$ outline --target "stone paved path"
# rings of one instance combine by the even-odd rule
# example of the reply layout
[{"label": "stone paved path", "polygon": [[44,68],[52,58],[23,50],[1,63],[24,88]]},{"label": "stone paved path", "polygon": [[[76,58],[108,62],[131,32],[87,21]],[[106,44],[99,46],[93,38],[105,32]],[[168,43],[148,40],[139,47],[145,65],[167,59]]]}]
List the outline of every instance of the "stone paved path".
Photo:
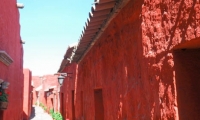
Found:
[{"label": "stone paved path", "polygon": [[54,120],[52,118],[48,113],[44,112],[44,111],[41,107],[35,106],[32,107],[32,111],[31,115],[30,120]]}]

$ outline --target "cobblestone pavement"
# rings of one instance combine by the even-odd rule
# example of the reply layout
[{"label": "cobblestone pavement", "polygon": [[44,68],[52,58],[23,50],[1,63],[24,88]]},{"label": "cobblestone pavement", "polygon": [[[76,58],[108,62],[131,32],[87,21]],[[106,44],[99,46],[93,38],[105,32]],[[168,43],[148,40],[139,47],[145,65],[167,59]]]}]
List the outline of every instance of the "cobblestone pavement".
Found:
[{"label": "cobblestone pavement", "polygon": [[44,111],[41,107],[35,106],[33,106],[32,109],[30,120],[54,120],[52,118],[48,113],[44,112]]}]

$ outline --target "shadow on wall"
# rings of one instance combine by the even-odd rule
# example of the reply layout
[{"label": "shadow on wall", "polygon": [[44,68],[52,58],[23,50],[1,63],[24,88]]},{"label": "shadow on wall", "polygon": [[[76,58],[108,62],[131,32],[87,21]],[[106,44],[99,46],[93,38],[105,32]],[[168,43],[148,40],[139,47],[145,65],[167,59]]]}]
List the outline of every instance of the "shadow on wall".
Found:
[{"label": "shadow on wall", "polygon": [[3,111],[0,111],[0,120],[3,120]]},{"label": "shadow on wall", "polygon": [[35,107],[32,107],[31,112],[30,120],[31,119],[35,117]]},{"label": "shadow on wall", "polygon": [[23,120],[29,120],[29,119],[26,113],[23,111]]},{"label": "shadow on wall", "polygon": [[177,94],[177,98],[179,114],[179,119],[184,120],[200,120],[200,115],[199,117],[200,111],[200,66],[200,49],[181,49],[183,50],[178,50],[174,51],[174,56],[176,79]]}]

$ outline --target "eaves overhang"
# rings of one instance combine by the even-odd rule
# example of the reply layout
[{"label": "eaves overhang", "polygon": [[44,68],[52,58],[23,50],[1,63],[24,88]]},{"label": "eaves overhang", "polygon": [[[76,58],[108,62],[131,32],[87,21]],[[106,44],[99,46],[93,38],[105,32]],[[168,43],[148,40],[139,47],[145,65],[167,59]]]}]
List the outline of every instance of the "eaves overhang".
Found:
[{"label": "eaves overhang", "polygon": [[95,2],[91,9],[91,11],[89,14],[89,16],[86,22],[78,43],[75,53],[72,57],[72,62],[76,62],[77,63],[81,61],[83,57],[84,57],[104,31],[107,27],[111,21],[119,12],[130,0],[95,0]]},{"label": "eaves overhang", "polygon": [[69,65],[72,61],[72,56],[74,56],[77,45],[77,43],[76,43],[69,45],[67,50],[62,61],[59,69],[58,72],[62,72],[62,71],[65,67],[65,66]]}]

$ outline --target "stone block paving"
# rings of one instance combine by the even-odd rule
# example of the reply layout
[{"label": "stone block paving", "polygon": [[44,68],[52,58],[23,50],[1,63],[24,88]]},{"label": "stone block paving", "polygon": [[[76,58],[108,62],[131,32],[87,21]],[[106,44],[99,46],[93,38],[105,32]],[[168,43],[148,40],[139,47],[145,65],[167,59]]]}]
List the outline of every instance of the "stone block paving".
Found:
[{"label": "stone block paving", "polygon": [[33,106],[32,109],[30,120],[53,120],[51,116],[42,109],[41,107],[37,106]]}]

